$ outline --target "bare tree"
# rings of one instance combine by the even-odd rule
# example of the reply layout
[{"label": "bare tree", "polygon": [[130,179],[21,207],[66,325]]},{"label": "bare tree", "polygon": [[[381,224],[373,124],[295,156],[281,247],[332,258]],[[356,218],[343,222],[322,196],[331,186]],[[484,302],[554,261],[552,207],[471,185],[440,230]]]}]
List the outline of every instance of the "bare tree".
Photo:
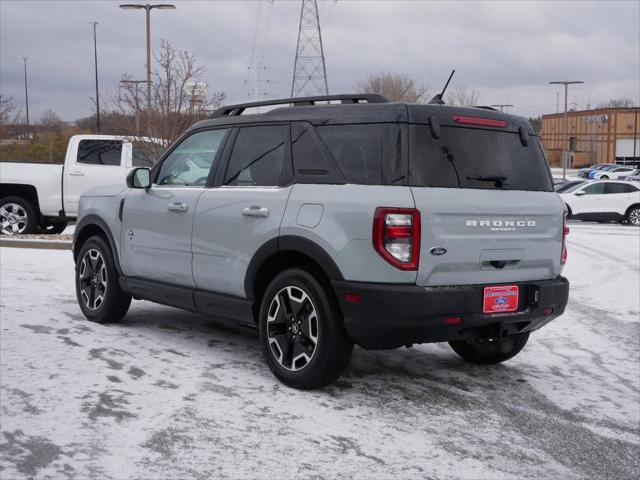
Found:
[{"label": "bare tree", "polygon": [[10,122],[10,117],[15,108],[12,97],[7,97],[4,95],[0,94],[0,126],[5,125]]},{"label": "bare tree", "polygon": [[376,93],[382,95],[391,101],[413,103],[421,103],[426,101],[427,91],[427,87],[418,86],[414,80],[406,75],[387,71],[368,75],[366,80],[357,83],[356,88],[360,93]]},{"label": "bare tree", "polygon": [[469,89],[468,87],[461,85],[452,86],[449,92],[446,96],[448,104],[462,107],[478,105],[480,99],[480,95],[478,91],[474,89]]},{"label": "bare tree", "polygon": [[598,104],[596,108],[630,108],[635,106],[633,100],[629,98],[619,98],[617,99],[611,99],[605,102]]},{"label": "bare tree", "polygon": [[123,75],[122,79],[130,82],[121,82],[117,93],[112,99],[113,110],[104,115],[109,116],[119,130],[119,134],[135,136],[141,135],[162,139],[168,142],[174,141],[187,127],[204,118],[213,110],[219,107],[225,99],[225,94],[219,91],[207,96],[197,93],[195,87],[201,85],[205,68],[197,66],[195,56],[188,51],[176,49],[166,41],[162,41],[160,50],[155,57],[158,67],[153,73],[151,108],[146,104],[146,95],[141,91],[145,87],[132,82],[133,78],[130,74]]},{"label": "bare tree", "polygon": [[57,114],[51,109],[47,109],[41,114],[38,124],[40,125],[42,132],[50,132],[55,133],[59,132],[64,128],[65,124]]}]

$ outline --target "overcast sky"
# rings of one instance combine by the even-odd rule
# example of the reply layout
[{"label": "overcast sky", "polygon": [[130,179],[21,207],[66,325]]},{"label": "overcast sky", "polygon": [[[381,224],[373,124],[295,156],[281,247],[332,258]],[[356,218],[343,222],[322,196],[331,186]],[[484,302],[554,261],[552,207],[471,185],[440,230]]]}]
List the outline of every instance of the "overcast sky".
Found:
[{"label": "overcast sky", "polygon": [[[330,93],[353,92],[357,82],[373,72],[388,70],[404,73],[438,91],[452,67],[456,67],[455,83],[479,90],[482,104],[510,103],[516,106],[509,111],[526,116],[555,112],[557,87],[546,84],[551,80],[584,80],[586,85],[571,87],[569,101],[584,107],[614,98],[627,97],[640,104],[640,1],[551,2],[497,1],[381,1],[327,0],[318,2],[321,22]],[[145,36],[143,11],[118,9],[119,1],[70,1],[0,0],[0,90],[3,95],[12,96],[18,108],[24,109],[23,55],[28,57],[30,116],[37,119],[49,107],[68,121],[91,115],[94,90],[93,41],[90,21],[98,21],[98,63],[101,95],[105,98],[114,91],[123,72],[144,79]],[[260,91],[274,98],[289,96],[301,2],[293,0],[257,1],[176,1],[177,10],[152,11],[152,47],[156,50],[163,38],[178,48],[192,51],[206,71],[204,78],[210,89],[227,92],[227,103],[248,100],[253,88],[248,70],[257,28],[259,33],[255,55],[261,56],[261,73]]]}]

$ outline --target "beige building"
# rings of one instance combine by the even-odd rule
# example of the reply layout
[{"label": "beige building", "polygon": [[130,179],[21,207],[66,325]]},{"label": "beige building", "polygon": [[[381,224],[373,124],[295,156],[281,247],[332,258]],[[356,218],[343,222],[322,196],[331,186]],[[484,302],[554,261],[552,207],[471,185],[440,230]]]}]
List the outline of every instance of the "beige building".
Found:
[{"label": "beige building", "polygon": [[[565,148],[571,151],[571,167],[579,167],[599,163],[621,163],[634,164],[640,161],[640,108],[604,108],[582,111],[573,111],[568,113],[567,143]],[[561,159],[564,119],[563,113],[542,115],[541,129],[539,134],[542,144],[546,151],[551,165],[561,165]]]}]

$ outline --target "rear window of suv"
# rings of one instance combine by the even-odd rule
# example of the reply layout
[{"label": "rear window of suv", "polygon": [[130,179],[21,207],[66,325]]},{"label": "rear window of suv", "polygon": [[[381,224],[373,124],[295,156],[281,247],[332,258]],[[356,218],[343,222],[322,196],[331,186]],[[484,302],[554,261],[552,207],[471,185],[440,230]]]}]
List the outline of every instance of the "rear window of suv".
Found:
[{"label": "rear window of suv", "polygon": [[409,184],[413,186],[538,191],[553,191],[553,186],[542,150],[537,139],[530,136],[527,147],[522,144],[519,133],[464,127],[441,127],[439,139],[433,138],[429,125],[410,125],[410,157]]}]

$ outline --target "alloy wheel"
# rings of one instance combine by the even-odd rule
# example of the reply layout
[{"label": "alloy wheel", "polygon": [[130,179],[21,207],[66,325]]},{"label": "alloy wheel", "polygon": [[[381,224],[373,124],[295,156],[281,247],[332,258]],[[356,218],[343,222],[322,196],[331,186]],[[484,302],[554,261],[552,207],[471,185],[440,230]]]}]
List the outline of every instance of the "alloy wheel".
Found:
[{"label": "alloy wheel", "polygon": [[288,286],[281,289],[274,297],[269,307],[267,319],[267,331],[268,341],[271,352],[280,365],[289,371],[298,371],[304,368],[309,364],[317,349],[319,325],[317,311],[310,297],[301,288],[294,286]]},{"label": "alloy wheel", "polygon": [[91,310],[97,310],[103,304],[107,287],[107,271],[105,262],[101,253],[95,249],[90,249],[84,255],[81,261],[78,273],[81,296],[86,307]]},{"label": "alloy wheel", "polygon": [[0,217],[1,225],[0,230],[2,234],[9,235],[14,235],[23,233],[26,229],[28,225],[28,217],[27,213],[23,207],[16,203],[6,203],[0,207]]},{"label": "alloy wheel", "polygon": [[637,208],[632,210],[629,214],[629,222],[634,225],[636,226],[640,226],[640,209]]}]

